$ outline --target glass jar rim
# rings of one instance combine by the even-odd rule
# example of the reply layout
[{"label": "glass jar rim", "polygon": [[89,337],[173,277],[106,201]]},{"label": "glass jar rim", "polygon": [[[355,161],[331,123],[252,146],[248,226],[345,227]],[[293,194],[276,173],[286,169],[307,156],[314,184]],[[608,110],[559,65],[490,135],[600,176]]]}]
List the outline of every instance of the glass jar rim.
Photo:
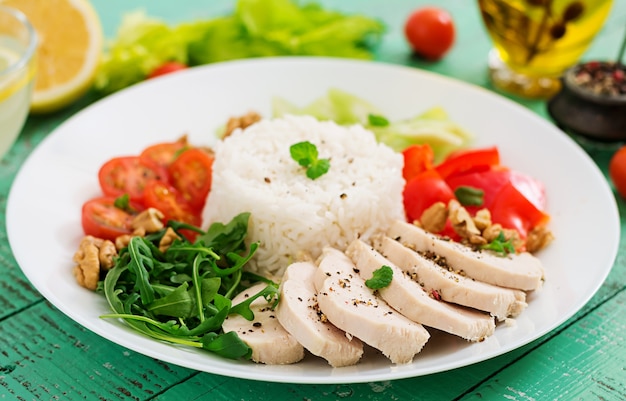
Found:
[{"label": "glass jar rim", "polygon": [[32,59],[37,47],[37,34],[32,24],[23,12],[14,8],[0,4],[0,12],[2,12],[10,15],[23,26],[25,27],[28,35],[28,43],[25,51],[23,51],[18,60],[13,63],[6,69],[0,72],[0,76],[7,75],[19,70],[28,64],[31,59]]}]

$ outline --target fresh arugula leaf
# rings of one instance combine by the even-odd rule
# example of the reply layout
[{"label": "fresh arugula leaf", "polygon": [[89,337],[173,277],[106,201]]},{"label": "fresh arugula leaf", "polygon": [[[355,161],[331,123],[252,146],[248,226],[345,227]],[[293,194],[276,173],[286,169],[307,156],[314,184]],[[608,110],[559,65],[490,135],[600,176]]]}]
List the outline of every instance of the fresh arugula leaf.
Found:
[{"label": "fresh arugula leaf", "polygon": [[484,190],[468,186],[460,186],[455,189],[454,193],[457,199],[461,205],[466,206],[479,206],[483,205],[484,201]]},{"label": "fresh arugula leaf", "polygon": [[265,298],[270,304],[270,309],[276,307],[278,303],[278,287],[272,284],[268,284],[263,290],[232,307],[230,313],[235,313],[240,315],[246,319],[246,320],[251,321],[254,319],[254,314],[250,307],[251,303],[256,299],[261,296]]},{"label": "fresh arugula leaf", "polygon": [[304,141],[291,145],[290,152],[291,157],[301,166],[306,168],[306,174],[308,178],[314,180],[327,173],[330,167],[330,159],[319,159],[318,149],[315,145],[308,141]]},{"label": "fresh arugula leaf", "polygon": [[378,269],[374,271],[372,277],[365,281],[366,286],[371,289],[375,290],[387,287],[391,283],[393,276],[393,271],[388,265],[384,265]]},{"label": "fresh arugula leaf", "polygon": [[[251,350],[234,332],[223,334],[222,325],[229,313],[253,314],[247,302],[233,307],[231,299],[246,287],[242,285],[243,268],[257,250],[259,243],[252,243],[248,249],[245,243],[249,213],[242,213],[226,224],[214,224],[207,232],[203,231],[194,244],[185,239],[177,240],[165,251],[159,250],[158,243],[165,233],[165,229],[142,238],[133,237],[126,248],[122,249],[116,259],[116,263],[99,286],[113,312],[100,317],[122,319],[133,329],[145,335],[162,341],[204,349],[229,358],[248,358]],[[246,273],[247,283],[262,281],[269,283],[266,288],[247,301],[263,296],[275,306],[278,301],[277,285],[270,280]],[[174,221],[171,226],[184,227]]]},{"label": "fresh arugula leaf", "polygon": [[146,309],[156,315],[184,318],[191,317],[195,306],[195,303],[188,291],[189,286],[187,282],[184,282],[173,291],[167,295],[155,300]]}]

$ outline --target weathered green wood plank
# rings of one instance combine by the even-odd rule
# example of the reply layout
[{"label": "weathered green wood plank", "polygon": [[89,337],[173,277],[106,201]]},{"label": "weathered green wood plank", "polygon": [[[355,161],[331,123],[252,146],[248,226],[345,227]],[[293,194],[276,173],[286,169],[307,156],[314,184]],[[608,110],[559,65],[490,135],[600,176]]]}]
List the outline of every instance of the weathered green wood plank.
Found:
[{"label": "weathered green wood plank", "polygon": [[[0,164],[0,399],[61,399],[65,400],[92,399],[112,400],[123,399],[149,400],[196,399],[249,399],[254,400],[301,399],[320,400],[331,399],[382,400],[414,399],[418,395],[425,400],[454,399],[467,393],[467,399],[496,399],[500,396],[515,400],[557,398],[565,388],[571,391],[560,399],[572,399],[576,397],[614,399],[624,398],[624,360],[612,358],[612,350],[626,346],[623,336],[624,320],[618,315],[619,307],[623,310],[624,284],[626,280],[626,247],[622,241],[620,256],[606,283],[586,307],[558,331],[509,354],[462,369],[425,377],[388,382],[351,385],[297,385],[253,382],[200,373],[156,361],[113,344],[84,329],[42,301],[18,268],[8,249],[5,223],[6,197],[17,170],[35,146],[67,118],[91,102],[94,98],[86,97],[82,102],[63,112],[44,118],[30,118],[19,143]],[[453,10],[459,34],[455,48],[441,62],[429,63],[409,57],[402,33],[402,23],[411,10],[429,2],[422,0],[346,0],[342,1],[324,0],[323,4],[348,12],[361,11],[379,16],[391,27],[377,55],[378,59],[430,70],[488,87],[485,69],[489,45],[473,1],[444,0],[435,3]],[[232,9],[232,2],[210,0],[181,0],[174,3],[137,0],[130,4],[125,0],[92,0],[103,18],[105,32],[111,37],[120,21],[120,10],[144,8],[150,13],[174,22],[224,13]],[[611,19],[588,53],[589,57],[607,57],[607,49],[617,49],[626,19],[626,0],[617,0]],[[593,148],[590,152],[605,171],[609,153]],[[542,102],[520,101],[527,107],[541,115],[547,116]],[[579,362],[578,367],[566,365],[570,361]],[[595,372],[589,379],[584,375],[591,370]],[[620,200],[622,216],[626,208]]]},{"label": "weathered green wood plank", "polygon": [[463,399],[508,400],[626,400],[626,358],[623,351],[626,341],[626,316],[624,312],[626,305],[626,291],[621,291],[613,298],[535,350],[519,360],[512,366],[503,370]]},{"label": "weathered green wood plank", "polygon": [[0,399],[13,400],[84,400],[123,400],[127,399],[146,400],[195,374],[194,371],[161,362],[130,351],[101,338],[70,320],[46,302],[39,302],[28,309],[0,322]]}]

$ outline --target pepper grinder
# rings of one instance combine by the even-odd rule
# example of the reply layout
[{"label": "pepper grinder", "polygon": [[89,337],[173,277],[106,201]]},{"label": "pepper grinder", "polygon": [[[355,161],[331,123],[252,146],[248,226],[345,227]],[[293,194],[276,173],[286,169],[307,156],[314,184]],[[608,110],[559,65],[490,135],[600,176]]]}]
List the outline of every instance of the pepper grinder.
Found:
[{"label": "pepper grinder", "polygon": [[609,143],[626,141],[626,66],[622,63],[626,47],[626,34],[621,44],[616,61],[590,61],[578,64],[567,70],[561,78],[562,84],[562,90],[548,101],[547,108],[550,115],[558,126],[566,132],[584,137],[596,141]]}]

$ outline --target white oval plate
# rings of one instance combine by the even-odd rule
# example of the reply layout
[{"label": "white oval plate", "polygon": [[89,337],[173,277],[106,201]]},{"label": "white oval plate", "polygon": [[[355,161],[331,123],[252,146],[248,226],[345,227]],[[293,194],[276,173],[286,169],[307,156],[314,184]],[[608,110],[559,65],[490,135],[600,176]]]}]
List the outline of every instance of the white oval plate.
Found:
[{"label": "white oval plate", "polygon": [[[304,383],[347,383],[379,381],[424,375],[469,365],[505,353],[530,342],[554,329],[579,310],[600,287],[613,265],[619,240],[619,216],[613,195],[606,180],[592,160],[571,139],[545,120],[511,101],[475,86],[415,69],[381,63],[321,58],[270,58],[231,62],[196,68],[143,83],[107,97],[73,116],[47,137],[25,162],[12,185],[7,208],[7,231],[15,257],[28,279],[55,306],[75,321],[103,337],[134,351],[178,365],[215,374],[266,381]],[[268,366],[223,359],[203,351],[164,344],[135,333],[119,322],[98,318],[109,310],[103,296],[78,287],[72,274],[72,258],[81,237],[80,211],[83,201],[99,194],[97,170],[110,157],[137,153],[152,143],[173,140],[186,132],[193,144],[212,144],[216,130],[231,116],[254,110],[270,116],[272,96],[281,96],[303,106],[323,94],[331,87],[340,88],[375,103],[391,120],[412,117],[433,106],[443,106],[453,119],[476,136],[475,146],[497,144],[505,164],[536,177],[545,183],[556,242],[539,255],[546,268],[546,286],[529,296],[529,305],[513,326],[500,325],[492,337],[481,343],[471,344],[448,335],[437,333],[409,365],[394,366],[378,353],[370,350],[357,366],[333,369],[322,359],[309,355],[301,363],[287,366]]]}]

